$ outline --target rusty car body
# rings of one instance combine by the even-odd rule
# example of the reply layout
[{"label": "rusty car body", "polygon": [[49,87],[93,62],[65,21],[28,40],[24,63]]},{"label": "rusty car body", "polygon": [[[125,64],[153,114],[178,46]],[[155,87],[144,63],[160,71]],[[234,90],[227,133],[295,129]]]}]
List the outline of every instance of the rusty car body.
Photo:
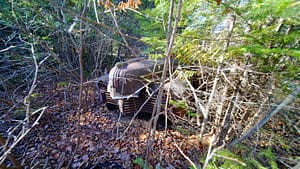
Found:
[{"label": "rusty car body", "polygon": [[[131,59],[125,62],[120,62],[116,63],[114,67],[110,71],[108,76],[102,77],[98,84],[102,92],[101,97],[102,101],[106,103],[107,108],[111,110],[117,108],[124,114],[133,114],[139,112],[152,113],[155,103],[157,95],[159,85],[159,81],[160,77],[163,67],[163,61],[159,60],[153,60],[145,58],[134,58],[136,59]],[[163,97],[163,103],[166,103],[166,97]]]}]

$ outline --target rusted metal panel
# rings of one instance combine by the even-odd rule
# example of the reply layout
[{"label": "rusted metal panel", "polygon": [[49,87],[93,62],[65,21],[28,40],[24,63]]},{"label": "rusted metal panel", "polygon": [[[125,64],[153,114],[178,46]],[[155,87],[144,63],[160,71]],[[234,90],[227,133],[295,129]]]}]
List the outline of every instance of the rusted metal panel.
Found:
[{"label": "rusted metal panel", "polygon": [[163,61],[157,61],[146,59],[134,59],[126,62],[117,63],[109,72],[109,80],[107,89],[113,99],[128,99],[132,97],[138,97],[140,91],[156,79],[157,73],[161,71],[163,66]]},{"label": "rusted metal panel", "polygon": [[[142,90],[138,98],[133,97],[128,99],[121,99],[122,101],[122,103],[121,106],[118,102],[120,99],[112,99],[110,96],[109,92],[105,92],[106,102],[110,104],[115,104],[113,105],[119,106],[120,111],[125,114],[133,114],[140,110],[140,112],[148,113],[152,113],[155,105],[157,95],[153,95],[149,100],[149,96],[147,92]],[[166,102],[166,98],[164,95],[162,104],[164,105]]]},{"label": "rusted metal panel", "polygon": [[[152,113],[155,105],[158,90],[157,89],[158,84],[156,84],[160,76],[161,71],[163,67],[163,61],[156,61],[143,58],[139,58],[137,59],[133,59],[126,62],[118,63],[110,70],[109,75],[108,82],[102,83],[99,82],[101,89],[107,88],[104,93],[106,103],[113,105],[118,106],[120,111],[125,114],[133,114],[140,110],[139,112]],[[162,108],[166,102],[166,98],[167,97],[163,96]]]}]

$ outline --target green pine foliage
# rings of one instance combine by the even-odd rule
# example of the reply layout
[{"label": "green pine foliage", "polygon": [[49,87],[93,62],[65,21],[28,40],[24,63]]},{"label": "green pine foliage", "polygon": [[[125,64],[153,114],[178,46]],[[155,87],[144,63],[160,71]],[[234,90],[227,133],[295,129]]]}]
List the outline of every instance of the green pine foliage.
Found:
[{"label": "green pine foliage", "polygon": [[[292,0],[272,1],[273,0],[260,1],[256,0],[242,1],[224,1],[223,5],[217,6],[215,3],[207,1],[199,1],[191,0],[184,3],[182,10],[181,18],[175,41],[175,46],[172,56],[176,57],[180,63],[189,64],[207,63],[212,65],[218,61],[223,52],[223,48],[226,31],[226,20],[229,15],[236,15],[236,20],[230,41],[230,45],[225,54],[225,58],[229,59],[243,57],[247,54],[251,54],[251,60],[258,70],[266,72],[276,72],[280,78],[286,77],[290,80],[294,80],[298,78],[297,72],[299,72],[300,51],[299,42],[300,35],[299,31],[300,19],[299,21],[300,14],[297,9],[300,7],[300,4]],[[145,34],[142,39],[149,47],[146,53],[164,52],[165,48],[165,39],[166,19],[168,8],[167,2],[162,2],[156,1],[155,6],[152,10],[145,10],[145,13],[153,20],[147,19],[141,22],[141,28]],[[280,27],[280,20],[284,20]]]},{"label": "green pine foliage", "polygon": [[[276,158],[274,154],[270,148],[265,148],[267,149],[263,149],[257,153],[252,156],[248,155],[250,154],[249,152],[247,156],[246,153],[245,151],[242,159],[239,155],[238,155],[230,151],[225,149],[217,151],[216,154],[219,156],[213,156],[212,160],[209,163],[207,167],[209,169],[219,169],[223,168],[238,169],[250,169],[254,168],[261,169],[265,169],[269,168],[274,169],[278,169],[278,166],[276,162]],[[238,145],[240,149],[245,149],[244,145]],[[249,150],[247,147],[247,153]]]},{"label": "green pine foliage", "polygon": [[265,160],[269,163],[268,164],[271,168],[272,169],[278,169],[278,167],[276,162],[276,158],[271,149],[269,148],[265,149],[261,150],[262,151],[258,153],[258,158],[265,159],[267,159]]},{"label": "green pine foliage", "polygon": [[246,14],[242,17],[250,23],[250,31],[244,34],[244,43],[240,46],[235,46],[231,48],[230,53],[232,55],[242,55],[246,53],[249,53],[253,55],[252,59],[252,63],[256,66],[258,70],[266,72],[274,72],[278,79],[281,79],[281,83],[292,85],[299,80],[299,75],[300,69],[299,65],[300,61],[300,50],[299,41],[300,35],[299,31],[300,19],[299,21],[300,13],[296,10],[299,8],[299,4],[292,0],[274,1],[266,0],[268,1],[254,2],[251,6],[244,10]]},{"label": "green pine foliage", "polygon": [[[222,1],[222,4],[218,6],[214,1],[198,0],[190,0],[183,2],[181,17],[172,52],[172,57],[177,59],[179,64],[190,65],[206,64],[214,67],[219,61],[222,56],[228,65],[234,61],[244,61],[246,56],[250,56],[250,64],[256,71],[273,74],[277,92],[281,96],[290,92],[300,81],[300,31],[300,2],[293,0],[284,0],[276,1],[272,0]],[[145,35],[142,39],[145,43],[149,45],[146,54],[163,53],[165,50],[165,41],[166,19],[168,8],[165,2],[156,1],[155,5],[152,10],[144,11],[152,18],[157,18],[153,21],[153,26],[147,21],[141,21],[145,23],[140,27],[145,31]],[[247,168],[278,168],[274,154],[270,148],[263,150],[253,157],[243,154],[243,159],[228,152],[222,155],[230,157],[234,157],[246,163]],[[246,168],[235,162],[214,157],[208,168]],[[229,39],[226,39],[227,31],[226,26],[228,17],[232,15],[236,18],[233,30]],[[228,48],[223,48],[226,40],[230,41]],[[259,160],[260,158],[265,158],[266,164]],[[282,145],[286,144],[281,139]],[[289,149],[289,147],[284,148]]]},{"label": "green pine foliage", "polygon": [[[246,166],[244,166],[240,163],[243,163],[242,159],[237,155],[227,150],[221,150],[216,153],[217,154],[222,156],[226,158],[214,157],[216,158],[214,159],[218,161],[220,167],[218,168],[225,168],[238,169],[242,169]],[[227,158],[228,157],[233,159],[237,161],[235,161],[227,159],[224,159]]]},{"label": "green pine foliage", "polygon": [[252,168],[261,169],[267,169],[267,167],[265,167],[260,163],[254,159],[252,158],[250,158],[246,160],[247,166],[247,168],[252,169]]},{"label": "green pine foliage", "polygon": [[[171,56],[184,65],[196,65],[203,64],[215,67],[222,57],[228,66],[234,61],[243,61],[246,56],[250,56],[250,64],[257,71],[274,74],[276,85],[282,89],[281,95],[290,92],[300,81],[300,2],[293,0],[222,0],[222,5],[217,5],[214,0],[186,0],[182,5],[181,15]],[[1,50],[11,45],[19,45],[10,42],[9,38],[15,30],[23,40],[34,44],[38,63],[45,58],[45,54],[52,53],[49,59],[49,69],[58,65],[56,61],[50,62],[55,56],[60,59],[59,67],[71,66],[66,70],[77,71],[77,46],[79,38],[79,21],[75,26],[76,33],[66,32],[70,26],[79,15],[83,7],[83,1],[77,0],[65,1],[65,5],[50,3],[46,1],[34,1],[30,0],[16,1],[9,0],[0,2],[0,19],[1,33],[0,38],[4,41],[9,43],[0,42]],[[161,58],[166,50],[166,32],[170,1],[154,0],[143,0],[139,11],[130,11],[116,12],[115,16],[118,21],[120,30],[126,35],[135,36],[135,40],[126,37],[130,45],[134,44],[139,39],[148,46],[142,48],[142,55],[147,55],[153,58]],[[86,27],[84,51],[85,74],[87,78],[94,69],[88,69],[97,61],[91,60],[92,56],[98,56],[102,58],[109,57],[103,60],[105,66],[114,65],[108,59],[114,59],[111,51],[118,51],[120,46],[124,46],[122,38],[116,31],[116,26],[109,13],[103,12],[103,7],[99,7],[100,23],[108,26],[106,27],[96,23],[94,9],[89,6],[85,20]],[[277,169],[276,157],[271,148],[263,149],[253,156],[249,155],[249,147],[239,146],[240,154],[226,150],[217,151],[218,156],[214,156],[206,168],[234,168],[258,168],[263,169],[268,168]],[[10,64],[12,70],[24,70],[26,65],[30,65],[28,61],[31,57],[30,46],[26,44],[20,49],[14,49],[0,55],[8,63],[15,63],[22,62],[22,64]],[[7,81],[11,84],[17,86],[26,82],[23,77],[32,76],[22,72]],[[171,105],[186,109],[189,116],[194,117],[195,113],[189,111],[187,103],[183,101],[170,101]],[[276,140],[283,149],[289,152],[292,147],[280,136],[276,136]],[[235,23],[230,37],[228,37],[228,16],[235,16]],[[132,162],[142,168],[147,168],[142,158],[137,158]],[[14,114],[19,117],[23,117],[25,113],[24,107],[20,107]],[[185,70],[183,76],[191,78],[195,72]],[[57,82],[57,87],[62,88],[68,84],[64,81]],[[188,130],[179,126],[178,131],[186,134],[190,134]],[[288,112],[292,119],[297,119],[296,113]],[[59,8],[63,8],[64,19],[59,12]],[[32,95],[32,99],[38,99],[39,95]],[[2,76],[11,77],[6,71]],[[228,47],[224,47],[227,40],[230,42]],[[178,78],[182,78],[180,74],[176,74]],[[175,14],[177,9],[175,1]],[[241,164],[245,163],[246,167]]]}]

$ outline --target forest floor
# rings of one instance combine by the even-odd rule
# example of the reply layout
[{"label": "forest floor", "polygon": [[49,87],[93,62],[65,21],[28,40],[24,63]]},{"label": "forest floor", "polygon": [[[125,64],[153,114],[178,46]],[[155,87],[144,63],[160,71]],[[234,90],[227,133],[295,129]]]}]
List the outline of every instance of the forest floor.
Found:
[{"label": "forest floor", "polygon": [[[46,84],[40,84],[37,91],[38,95],[33,102],[35,106],[48,106],[43,116],[39,121],[39,125],[34,128],[19,145],[14,153],[27,168],[63,168],[67,166],[74,151],[79,137],[78,148],[70,165],[73,168],[109,168],[112,166],[116,168],[140,168],[142,164],[142,160],[146,157],[147,140],[149,131],[149,121],[142,119],[135,119],[130,126],[132,116],[123,116],[119,119],[119,112],[108,111],[105,106],[97,101],[96,91],[93,84],[84,88],[84,104],[82,113],[80,116],[80,122],[78,123],[78,86],[67,85],[61,86],[50,82]],[[159,130],[155,132],[155,140],[151,148],[151,153],[149,153],[149,164],[155,167],[159,166],[173,168],[188,168],[189,164],[179,151],[179,148],[192,160],[196,160],[202,154],[205,147],[200,145],[193,139],[173,130]],[[78,124],[80,130],[78,133]],[[124,132],[128,126],[127,132]]]},{"label": "forest floor", "polygon": [[[68,168],[95,168],[141,168],[147,155],[147,142],[151,140],[149,136],[149,121],[144,119],[139,118],[132,120],[132,116],[127,116],[123,115],[119,118],[119,111],[108,111],[105,106],[99,102],[97,91],[94,83],[89,83],[84,85],[83,96],[83,105],[80,116],[80,120],[78,122],[78,98],[79,86],[69,83],[49,80],[39,84],[32,99],[32,109],[35,110],[44,106],[48,107],[39,122],[19,144],[13,149],[13,153],[24,168]],[[188,160],[183,156],[183,153],[194,162],[200,165],[200,160],[206,157],[208,147],[199,143],[195,137],[188,136],[178,130],[169,129],[155,131],[155,139],[151,147],[151,151],[148,155],[148,163],[154,168],[190,168]],[[243,157],[248,158],[251,152],[259,151],[259,147],[272,147],[272,151],[276,156],[276,161],[281,161],[280,168],[287,168],[287,162],[292,160],[288,157],[299,157],[300,147],[298,143],[299,135],[289,131],[294,127],[291,125],[286,126],[282,118],[276,118],[264,126],[265,131],[274,131],[272,132],[265,132],[258,137],[249,142],[249,147],[255,147],[255,149],[249,148],[245,152],[245,148],[240,148],[234,151]],[[1,124],[1,131],[7,131],[12,125],[12,121]],[[266,166],[270,166],[265,158],[254,158]],[[37,115],[33,115],[32,120],[36,119]],[[74,153],[73,160],[70,159]],[[292,167],[295,163],[290,163]]]}]

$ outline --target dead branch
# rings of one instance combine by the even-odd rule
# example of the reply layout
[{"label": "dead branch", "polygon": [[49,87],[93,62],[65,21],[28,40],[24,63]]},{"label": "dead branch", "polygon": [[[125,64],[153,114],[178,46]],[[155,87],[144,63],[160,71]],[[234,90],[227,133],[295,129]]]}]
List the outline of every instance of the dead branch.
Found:
[{"label": "dead branch", "polygon": [[197,169],[197,167],[193,161],[181,150],[179,146],[175,143],[176,144],[174,144],[179,151],[186,160],[188,160],[188,162],[192,165],[194,169]]},{"label": "dead branch", "polygon": [[94,0],[93,1],[93,5],[94,11],[96,18],[97,23],[99,24],[99,22],[100,24],[98,15],[97,10],[96,1]]},{"label": "dead branch", "polygon": [[[160,114],[162,101],[163,91],[164,93],[164,88],[159,88],[158,94],[157,96],[156,105],[153,110],[152,116],[150,122],[151,125],[153,120],[153,124],[152,128],[149,129],[149,136],[150,136],[147,140],[147,145],[146,158],[145,162],[147,165],[148,161],[148,157],[150,153],[151,146],[155,135],[155,131],[158,118],[154,119],[152,118],[157,115]],[[180,13],[182,4],[182,0],[179,0],[177,6],[178,6],[174,24],[171,36],[170,37],[169,45],[167,47],[166,53],[164,59],[164,65],[162,74],[161,79],[161,86],[163,86],[167,77],[168,67],[169,60],[168,62],[168,60],[170,56],[171,51],[174,41],[178,23],[180,18]],[[169,18],[170,21],[173,18]],[[149,140],[151,137],[152,141]],[[172,16],[171,14],[168,16]]]},{"label": "dead branch", "polygon": [[[70,168],[71,165],[74,157],[77,151],[78,151],[80,136],[81,131],[80,126],[80,120],[82,111],[83,95],[83,84],[84,78],[83,71],[83,44],[84,36],[83,31],[80,31],[80,39],[78,53],[78,58],[80,73],[80,78],[79,95],[78,106],[77,127],[77,136],[76,145],[74,150],[72,154],[69,162],[67,166],[67,168]],[[81,14],[81,18],[85,18],[86,8],[86,1],[84,1],[83,9]],[[81,19],[80,24],[80,30],[83,30],[85,25]]]},{"label": "dead branch", "polygon": [[222,144],[221,146],[214,148],[212,148],[214,141],[215,143],[216,135],[212,135],[212,138],[211,138],[209,147],[208,152],[206,157],[205,162],[203,165],[203,169],[205,169],[207,166],[213,155],[219,150],[223,148],[224,148],[225,144]]},{"label": "dead branch", "polygon": [[12,46],[14,45],[10,46],[4,49],[0,50],[0,53],[10,50],[12,48],[18,47],[16,46]]},{"label": "dead branch", "polygon": [[121,37],[122,37],[123,41],[128,49],[130,50],[135,57],[139,57],[138,56],[132,48],[128,43],[124,35],[120,29],[120,28],[116,19],[110,7],[109,9],[111,16],[112,17],[115,24],[117,30]]},{"label": "dead branch", "polygon": [[294,100],[300,92],[300,86],[297,86],[296,89],[294,89],[292,93],[287,96],[278,106],[274,107],[273,106],[266,115],[258,122],[243,135],[239,138],[231,142],[228,146],[228,148],[230,148],[234,145],[244,140],[250,136],[256,131],[259,129],[268,121],[276,114],[285,106]]},{"label": "dead branch", "polygon": [[11,152],[14,147],[31,131],[35,126],[39,124],[40,123],[38,123],[40,119],[43,115],[45,111],[47,108],[48,107],[43,107],[39,109],[31,113],[33,114],[37,114],[35,113],[41,112],[40,114],[31,126],[27,128],[23,127],[22,131],[21,131],[19,136],[15,138],[15,139],[11,145],[9,147],[3,154],[0,158],[0,165],[4,162],[7,157]]},{"label": "dead branch", "polygon": [[[188,79],[184,74],[183,72],[183,77],[184,75],[185,80],[189,87],[192,92],[193,96],[195,100],[197,110],[196,108],[196,111],[197,125],[200,126],[200,112],[201,110],[204,119],[207,119],[207,115],[209,114],[205,113],[206,111],[205,107],[204,107],[200,101],[200,100],[197,95],[196,92],[195,88],[193,87],[191,83]],[[203,134],[204,128],[202,132],[200,132],[200,136],[201,138]],[[205,123],[202,123],[202,128],[206,127],[205,126]]]},{"label": "dead branch", "polygon": [[245,168],[246,166],[247,165],[243,162],[235,158],[223,156],[224,155],[214,154],[212,155],[214,156],[226,159],[240,164],[244,166]]},{"label": "dead branch", "polygon": [[27,125],[29,125],[31,113],[30,115],[31,98],[31,96],[36,86],[37,77],[39,68],[35,54],[34,47],[32,43],[30,43],[31,50],[33,61],[34,61],[35,69],[33,81],[29,91],[27,95],[24,99],[24,105],[26,105],[26,121]]}]

